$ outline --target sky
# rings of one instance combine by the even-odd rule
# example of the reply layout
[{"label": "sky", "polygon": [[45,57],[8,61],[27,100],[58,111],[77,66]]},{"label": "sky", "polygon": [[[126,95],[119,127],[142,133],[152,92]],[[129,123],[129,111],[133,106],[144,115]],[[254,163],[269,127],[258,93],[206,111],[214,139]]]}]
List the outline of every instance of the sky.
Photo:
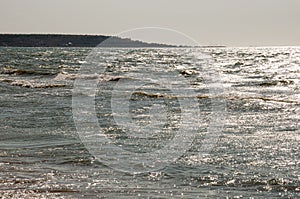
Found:
[{"label": "sky", "polygon": [[202,45],[250,46],[300,46],[300,0],[180,0],[0,0],[0,33],[54,33],[75,34],[120,35],[120,33],[131,29],[146,27],[158,27],[166,29],[147,29],[142,32],[133,30],[129,35],[135,39],[141,39],[156,42],[180,44],[189,44],[190,40],[178,33],[167,29],[175,30],[189,36]]}]

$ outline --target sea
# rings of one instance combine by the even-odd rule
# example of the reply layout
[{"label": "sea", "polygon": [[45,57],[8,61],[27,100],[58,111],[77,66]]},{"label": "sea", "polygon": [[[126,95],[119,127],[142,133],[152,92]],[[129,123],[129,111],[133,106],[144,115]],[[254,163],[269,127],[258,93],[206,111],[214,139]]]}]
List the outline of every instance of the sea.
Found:
[{"label": "sea", "polygon": [[242,47],[168,48],[32,48],[0,47],[0,198],[211,198],[300,198],[300,47]]}]

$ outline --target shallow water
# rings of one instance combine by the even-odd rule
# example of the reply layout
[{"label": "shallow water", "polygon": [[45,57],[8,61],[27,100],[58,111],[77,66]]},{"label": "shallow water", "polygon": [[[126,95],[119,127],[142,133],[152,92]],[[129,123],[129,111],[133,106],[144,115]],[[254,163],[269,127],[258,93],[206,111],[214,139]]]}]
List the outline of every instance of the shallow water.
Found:
[{"label": "shallow water", "polygon": [[[113,198],[121,197],[186,198],[239,198],[243,197],[264,198],[273,198],[277,197],[292,198],[300,197],[300,154],[299,150],[300,76],[300,47],[273,47],[271,48],[217,48],[195,49],[102,49],[97,52],[101,60],[97,60],[106,68],[105,74],[84,74],[80,68],[88,64],[87,56],[94,49],[86,48],[0,48],[0,102],[1,106],[0,123],[0,195],[5,198],[43,197],[54,198],[108,197]],[[99,81],[95,98],[95,110],[99,125],[113,144],[133,153],[151,153],[162,148],[175,138],[181,123],[180,99],[193,98],[198,102],[197,106],[187,106],[187,112],[194,113],[195,108],[200,111],[201,120],[193,141],[184,153],[161,169],[138,174],[119,171],[89,152],[87,148],[82,142],[75,125],[72,110],[72,97],[82,94],[73,92],[74,84],[78,79],[90,79]],[[158,87],[159,83],[148,84],[138,88],[130,97],[130,117],[140,128],[133,127],[132,137],[128,136],[115,120],[111,105],[111,99],[122,102],[123,96],[117,94],[114,99],[112,91],[120,82],[126,85],[135,85],[135,80],[154,73],[151,79],[166,73],[174,75],[176,83],[180,85],[180,80],[187,80],[195,96],[188,96],[189,92],[172,92],[164,87]],[[218,134],[217,141],[209,153],[198,155],[212,120],[210,116],[214,111],[213,99],[220,99],[227,107],[223,111],[227,116],[221,121],[225,124]],[[209,86],[211,79],[205,79],[204,74],[218,73],[219,92],[212,92]],[[191,54],[209,54],[208,62],[197,65]],[[140,129],[155,122],[147,138],[140,138]],[[191,116],[188,120],[192,125],[199,123]],[[127,115],[117,114],[117,118],[126,120]],[[115,156],[121,166],[121,157]],[[151,108],[154,103],[158,108]],[[89,115],[82,114],[83,119]],[[161,113],[161,107],[166,111]]]}]

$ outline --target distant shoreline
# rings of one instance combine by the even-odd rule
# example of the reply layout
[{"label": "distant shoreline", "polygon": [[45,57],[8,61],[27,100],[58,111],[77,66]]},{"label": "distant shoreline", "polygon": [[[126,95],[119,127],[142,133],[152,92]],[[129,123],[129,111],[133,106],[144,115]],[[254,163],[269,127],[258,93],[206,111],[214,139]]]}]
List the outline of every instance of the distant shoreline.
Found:
[{"label": "distant shoreline", "polygon": [[161,48],[170,47],[178,47],[180,46],[163,44],[153,43],[148,43],[140,41],[136,41],[126,38],[121,38],[113,36],[97,35],[76,35],[54,34],[0,34],[0,46],[3,47],[95,47],[101,44],[101,47],[163,47]]},{"label": "distant shoreline", "polygon": [[131,48],[129,47],[138,48],[180,48],[191,47],[198,48],[221,47],[226,47],[224,46],[184,46],[172,45],[156,43],[149,43],[141,41],[132,40],[128,38],[122,38],[113,36],[97,35],[85,35],[63,34],[0,34],[0,47],[98,47],[96,46],[103,47],[110,47]]}]

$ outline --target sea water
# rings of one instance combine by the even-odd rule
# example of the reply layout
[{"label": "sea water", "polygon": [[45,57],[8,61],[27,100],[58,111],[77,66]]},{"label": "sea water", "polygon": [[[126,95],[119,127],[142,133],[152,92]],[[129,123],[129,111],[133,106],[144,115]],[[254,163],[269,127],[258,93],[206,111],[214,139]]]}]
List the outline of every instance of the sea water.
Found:
[{"label": "sea water", "polygon": [[[252,47],[244,48],[104,48],[97,51],[99,70],[90,74],[85,74],[82,69],[89,66],[89,56],[94,50],[90,48],[0,48],[0,179],[0,195],[4,198],[115,198],[121,197],[134,198],[142,197],[149,198],[271,198],[279,197],[288,198],[300,198],[300,134],[299,124],[300,118],[300,47]],[[97,84],[92,98],[98,125],[102,130],[101,135],[106,137],[117,147],[135,154],[152,154],[168,145],[180,132],[185,138],[185,130],[179,131],[183,119],[196,128],[189,143],[181,153],[162,167],[135,172],[124,167],[126,159],[119,154],[113,158],[118,165],[111,165],[91,150],[80,132],[74,114],[74,100],[79,93],[74,93],[77,81],[85,81],[89,79],[96,80]],[[222,123],[216,132],[217,136],[208,151],[201,153],[207,134],[214,121]],[[167,81],[160,81],[164,74],[168,74],[167,79],[177,80],[178,85],[185,81],[185,89],[190,88],[192,92],[175,92],[169,89]],[[119,85],[132,85],[132,93],[123,99],[112,91]],[[222,101],[221,115],[215,115],[214,98]],[[182,106],[181,99],[194,99],[196,106]],[[206,55],[205,61],[198,64],[193,57],[196,54]],[[153,83],[138,85],[139,81],[147,81],[143,77],[157,79]],[[123,106],[119,101],[130,104],[126,114],[121,110]],[[82,113],[81,124],[88,120],[89,114]],[[217,91],[210,88],[210,82],[217,82]],[[133,128],[125,128],[128,123],[134,123]],[[164,156],[154,162],[163,162]],[[148,125],[155,125],[150,128],[142,128]],[[188,117],[182,117],[183,110]],[[196,109],[200,116],[193,114]],[[113,111],[113,105],[118,107]],[[95,140],[94,145],[100,144]]]}]

